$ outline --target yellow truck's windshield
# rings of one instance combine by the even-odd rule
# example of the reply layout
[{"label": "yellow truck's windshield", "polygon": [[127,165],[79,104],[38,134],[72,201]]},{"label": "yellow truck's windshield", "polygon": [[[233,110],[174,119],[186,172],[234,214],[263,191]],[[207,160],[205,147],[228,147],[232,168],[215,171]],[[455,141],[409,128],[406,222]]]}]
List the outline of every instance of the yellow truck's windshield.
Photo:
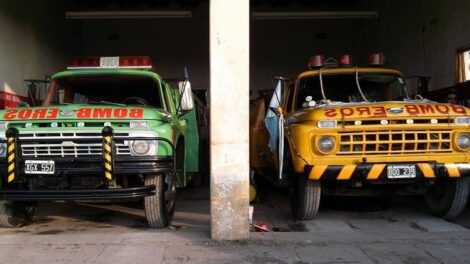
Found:
[{"label": "yellow truck's windshield", "polygon": [[[299,81],[295,105],[297,109],[309,107],[320,104],[325,99],[334,102],[361,102],[366,100],[370,102],[391,101],[401,101],[409,98],[402,78],[396,75],[371,73],[363,73],[358,76],[359,88],[356,82],[356,77],[355,73],[342,74],[326,74],[322,76],[323,87],[325,98],[323,98],[319,75],[305,77]],[[365,98],[361,95],[361,91]],[[310,103],[315,101],[315,104]]]}]

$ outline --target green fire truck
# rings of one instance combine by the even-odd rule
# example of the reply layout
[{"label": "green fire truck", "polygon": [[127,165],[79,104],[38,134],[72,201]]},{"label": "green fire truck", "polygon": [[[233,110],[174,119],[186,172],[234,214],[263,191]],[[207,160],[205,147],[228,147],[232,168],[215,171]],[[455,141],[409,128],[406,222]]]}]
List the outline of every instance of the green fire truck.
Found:
[{"label": "green fire truck", "polygon": [[140,56],[136,57],[101,57],[75,58],[71,60],[66,70],[53,75],[42,107],[20,107],[0,111],[0,225],[4,227],[15,227],[25,225],[32,219],[38,202],[43,201],[72,200],[101,201],[105,200],[120,201],[143,199],[145,213],[149,226],[153,228],[162,228],[168,225],[174,212],[176,188],[185,186],[198,171],[199,140],[190,82],[187,76],[174,88],[154,71],[149,57]]}]

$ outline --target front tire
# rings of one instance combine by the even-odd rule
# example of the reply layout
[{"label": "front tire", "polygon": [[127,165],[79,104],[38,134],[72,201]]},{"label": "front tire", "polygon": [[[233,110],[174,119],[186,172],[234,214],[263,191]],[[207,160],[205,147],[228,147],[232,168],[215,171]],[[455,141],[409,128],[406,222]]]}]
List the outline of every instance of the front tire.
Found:
[{"label": "front tire", "polygon": [[315,181],[309,180],[307,176],[303,175],[298,175],[294,181],[291,196],[291,206],[292,212],[294,216],[297,220],[312,220],[316,215],[318,211],[320,203],[321,193],[321,184],[319,181]]},{"label": "front tire", "polygon": [[168,226],[170,222],[174,212],[175,206],[175,195],[176,189],[174,181],[174,175],[170,173],[166,175],[158,174],[150,175],[146,176],[145,181],[145,185],[155,185],[156,194],[152,196],[146,196],[144,199],[144,205],[146,218],[148,223],[149,227],[154,228],[164,228]]},{"label": "front tire", "polygon": [[446,220],[451,220],[457,218],[464,210],[469,198],[470,177],[462,177],[464,178],[452,179],[446,179],[438,180],[432,188],[425,194],[424,198],[426,205],[431,213]]},{"label": "front tire", "polygon": [[23,226],[28,224],[31,222],[36,210],[36,203],[27,202],[5,201],[0,201],[0,227],[14,228]]}]

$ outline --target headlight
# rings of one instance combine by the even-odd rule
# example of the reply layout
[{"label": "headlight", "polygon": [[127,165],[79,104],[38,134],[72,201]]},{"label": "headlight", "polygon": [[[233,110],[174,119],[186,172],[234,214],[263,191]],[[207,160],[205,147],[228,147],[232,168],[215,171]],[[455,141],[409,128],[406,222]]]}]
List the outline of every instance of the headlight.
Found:
[{"label": "headlight", "polygon": [[139,155],[143,155],[147,154],[150,149],[150,144],[148,140],[136,140],[132,142],[132,149],[135,154]]},{"label": "headlight", "polygon": [[470,117],[464,116],[466,117],[459,117],[455,118],[455,124],[462,125],[469,125],[470,123]]},{"label": "headlight", "polygon": [[317,147],[320,152],[324,154],[328,154],[329,153],[334,149],[335,145],[335,140],[333,137],[329,136],[321,136],[317,142]]},{"label": "headlight", "polygon": [[335,120],[322,120],[318,121],[318,124],[317,124],[319,128],[335,128],[337,125],[337,121]]},{"label": "headlight", "polygon": [[6,155],[6,143],[0,143],[0,157],[5,157]]},{"label": "headlight", "polygon": [[470,147],[470,135],[467,133],[461,133],[460,135],[459,133],[456,139],[456,144],[459,149],[464,150],[468,150]]},{"label": "headlight", "polygon": [[[157,140],[151,138],[158,137],[158,133],[154,131],[134,131],[129,133],[129,139],[124,141],[124,145],[128,147],[130,151],[130,156],[151,156],[157,154],[158,146]],[[126,154],[125,151],[119,154]]]}]

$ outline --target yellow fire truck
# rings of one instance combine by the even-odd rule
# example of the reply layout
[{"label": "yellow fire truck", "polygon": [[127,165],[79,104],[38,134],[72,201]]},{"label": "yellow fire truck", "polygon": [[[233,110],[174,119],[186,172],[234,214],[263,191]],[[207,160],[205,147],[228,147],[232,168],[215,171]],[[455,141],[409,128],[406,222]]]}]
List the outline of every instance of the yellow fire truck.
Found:
[{"label": "yellow fire truck", "polygon": [[[350,56],[343,56],[338,60],[325,60],[323,56],[313,56],[309,62],[309,69],[301,73],[292,81],[281,79],[271,98],[267,94],[252,102],[250,109],[250,164],[255,173],[262,175],[279,185],[291,188],[291,210],[298,220],[312,220],[317,213],[321,195],[352,195],[361,196],[394,195],[423,195],[426,205],[433,214],[448,219],[456,218],[464,209],[469,196],[470,168],[470,110],[462,106],[432,102],[418,95],[410,95],[404,83],[402,73],[396,70],[382,67],[383,57],[379,54],[370,56],[368,67],[354,67]],[[274,125],[268,121],[272,116],[275,120]]]}]

